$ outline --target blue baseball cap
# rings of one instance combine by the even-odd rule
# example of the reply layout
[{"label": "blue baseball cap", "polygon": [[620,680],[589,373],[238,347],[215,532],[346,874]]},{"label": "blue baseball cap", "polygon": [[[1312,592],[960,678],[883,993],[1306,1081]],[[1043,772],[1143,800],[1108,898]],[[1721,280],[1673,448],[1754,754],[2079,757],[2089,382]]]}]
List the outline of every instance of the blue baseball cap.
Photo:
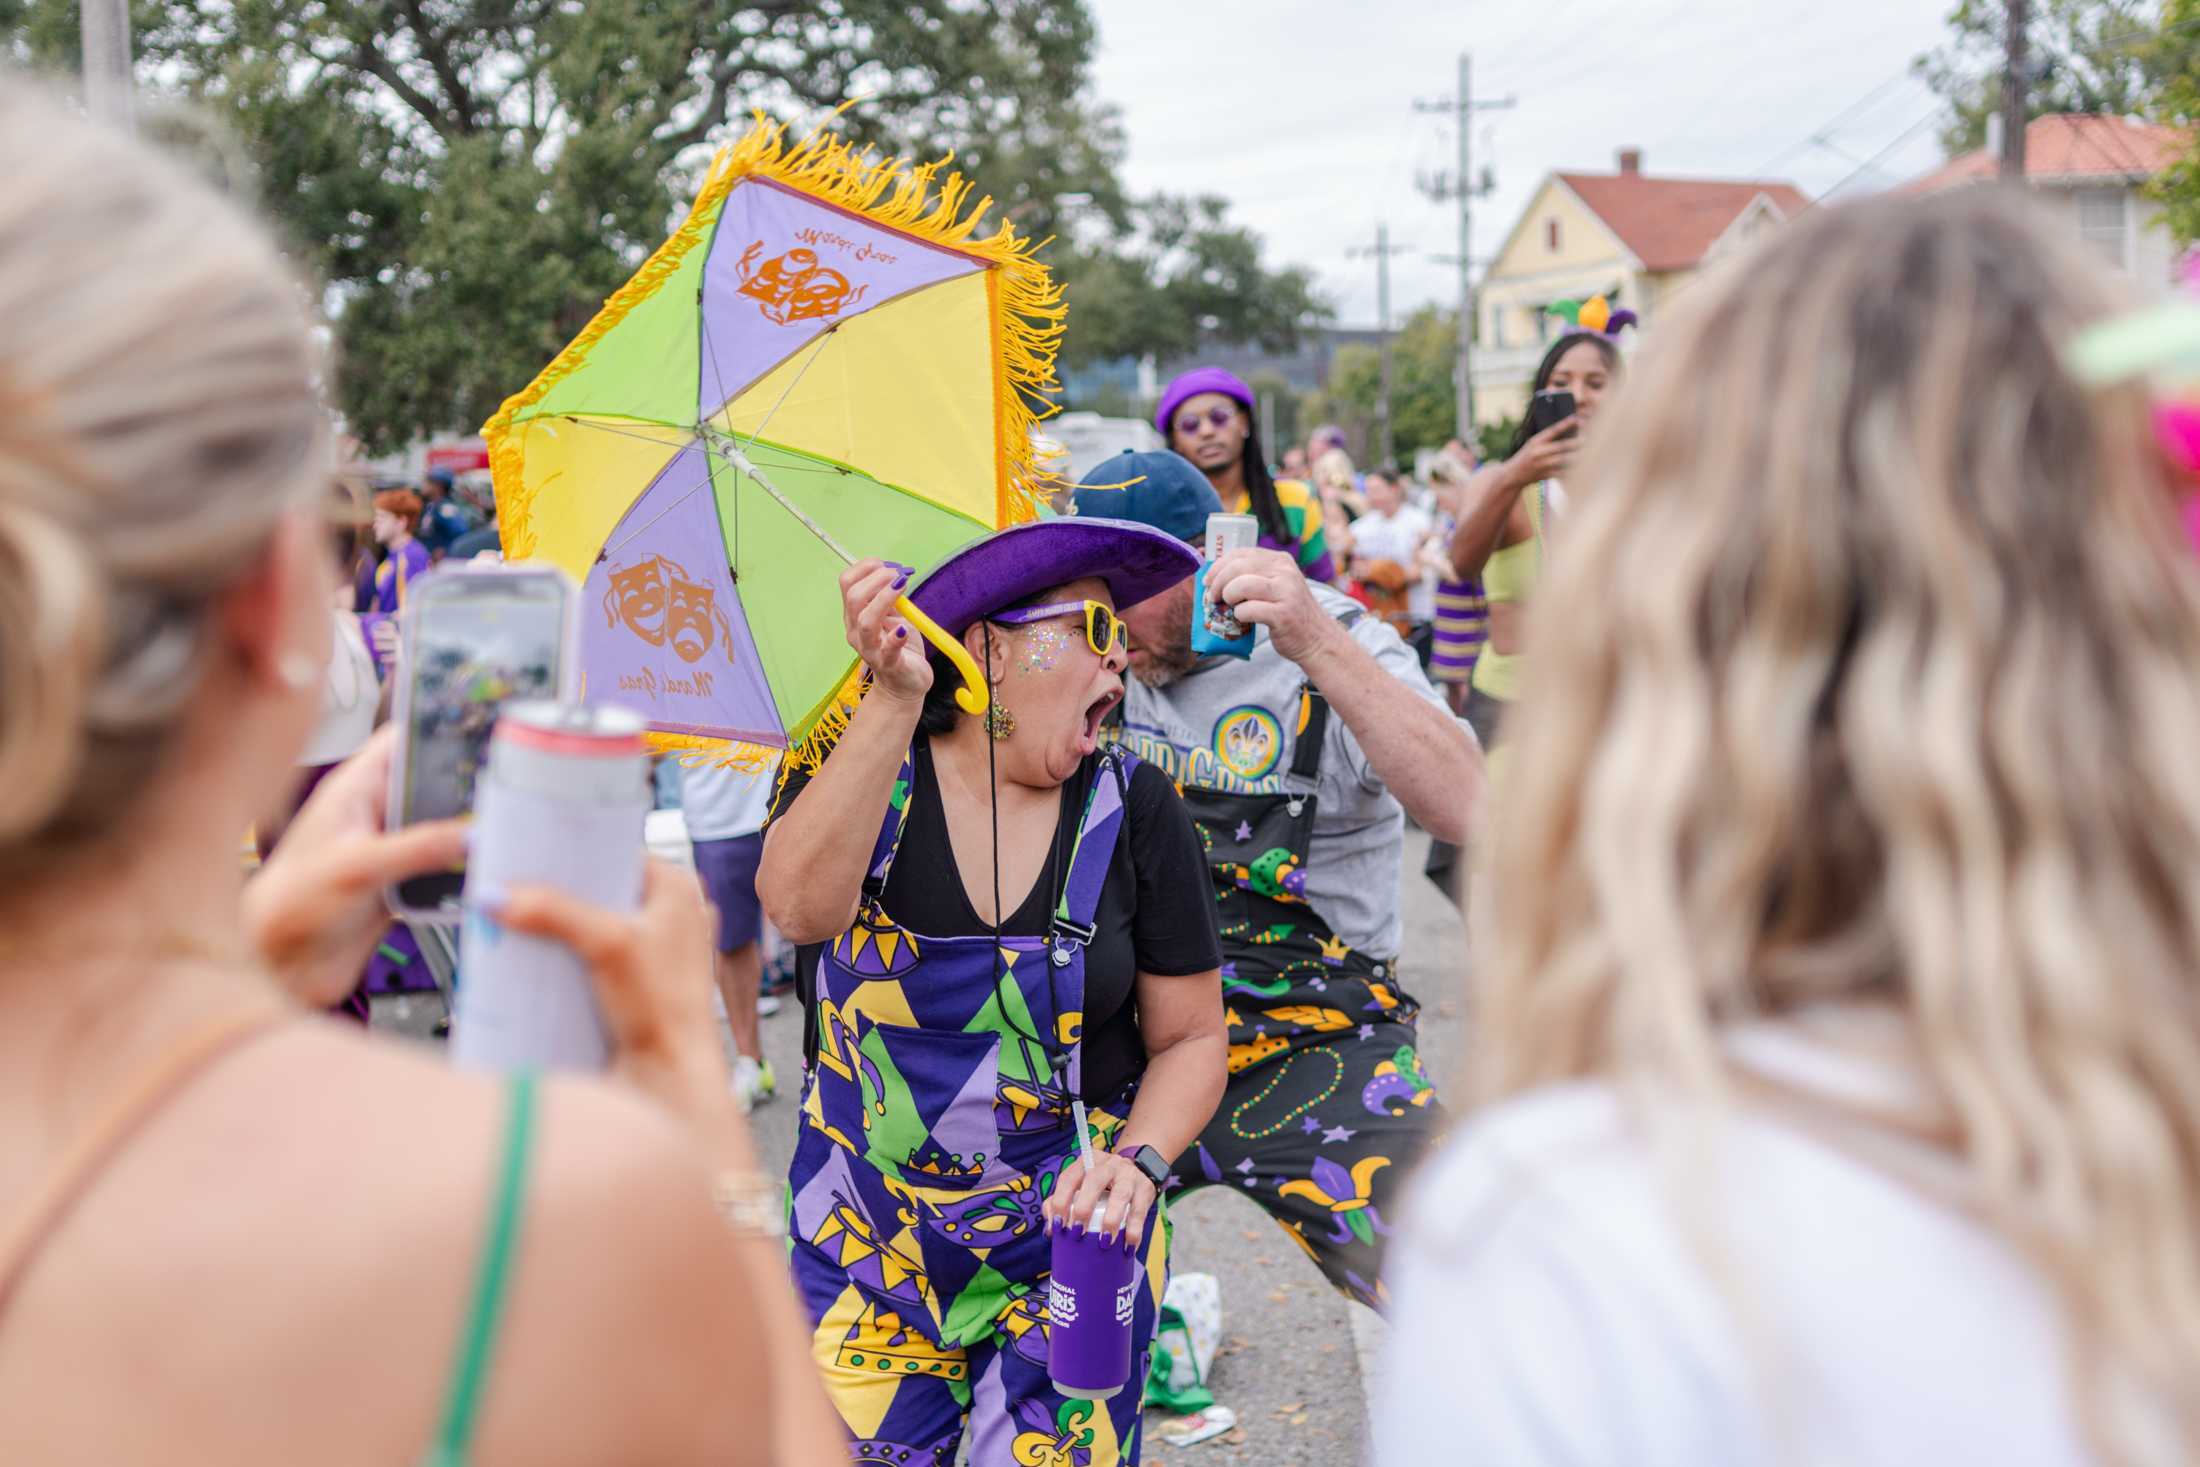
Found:
[{"label": "blue baseball cap", "polygon": [[[1101,462],[1086,475],[1074,495],[1077,514],[1134,522],[1157,528],[1177,539],[1195,543],[1203,540],[1208,516],[1223,511],[1221,501],[1205,475],[1187,459],[1166,449],[1140,452],[1127,450]],[[1092,487],[1128,484],[1125,488]]]}]

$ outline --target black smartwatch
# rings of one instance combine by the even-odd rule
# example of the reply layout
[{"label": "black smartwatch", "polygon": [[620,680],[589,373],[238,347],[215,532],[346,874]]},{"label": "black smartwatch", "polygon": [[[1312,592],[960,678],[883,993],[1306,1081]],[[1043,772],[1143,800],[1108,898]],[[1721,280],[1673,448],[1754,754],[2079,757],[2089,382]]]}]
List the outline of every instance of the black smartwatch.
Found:
[{"label": "black smartwatch", "polygon": [[1141,1145],[1131,1150],[1116,1153],[1132,1161],[1153,1183],[1157,1189],[1164,1189],[1170,1176],[1170,1166],[1158,1151],[1150,1145]]}]

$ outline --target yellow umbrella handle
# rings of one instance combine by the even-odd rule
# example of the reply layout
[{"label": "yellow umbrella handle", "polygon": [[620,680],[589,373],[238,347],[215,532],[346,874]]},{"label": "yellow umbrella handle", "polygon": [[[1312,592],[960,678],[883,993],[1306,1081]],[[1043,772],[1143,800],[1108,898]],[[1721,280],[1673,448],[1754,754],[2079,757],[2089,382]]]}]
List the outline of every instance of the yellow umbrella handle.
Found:
[{"label": "yellow umbrella handle", "polygon": [[990,695],[976,662],[961,641],[949,635],[905,596],[897,598],[895,608],[898,614],[918,631],[922,637],[945,655],[961,676],[964,685],[955,693],[956,704],[965,712],[974,715],[985,713],[990,703]]}]

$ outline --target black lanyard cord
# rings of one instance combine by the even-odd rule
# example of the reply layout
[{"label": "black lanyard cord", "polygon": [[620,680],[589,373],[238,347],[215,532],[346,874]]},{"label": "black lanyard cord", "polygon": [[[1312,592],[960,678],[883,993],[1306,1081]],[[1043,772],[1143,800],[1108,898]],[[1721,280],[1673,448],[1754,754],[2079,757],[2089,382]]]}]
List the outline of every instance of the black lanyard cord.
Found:
[{"label": "black lanyard cord", "polygon": [[[1007,969],[1002,957],[1003,919],[1000,868],[1000,844],[996,740],[989,726],[982,729],[988,756],[988,797],[991,839],[991,877],[993,898],[991,972],[997,1007],[1003,1022],[1018,1039],[1027,1071],[1035,1076],[1041,1071],[1032,1054],[1033,1045],[1047,1059],[1046,1070],[1052,1075],[1058,1089],[1065,1083],[1068,1055],[1058,1054],[1046,1041],[1031,1033],[1013,1017],[1001,983]],[[991,656],[991,623],[982,623],[988,676],[989,710],[983,718],[990,719],[992,703],[997,701],[997,691],[990,680]],[[1051,949],[1044,954],[1050,1011],[1057,1001]],[[1055,865],[1060,866],[1061,820],[1058,814],[1054,843]],[[1057,883],[1066,879],[1057,870]],[[1059,896],[1049,914],[1059,905]]]}]

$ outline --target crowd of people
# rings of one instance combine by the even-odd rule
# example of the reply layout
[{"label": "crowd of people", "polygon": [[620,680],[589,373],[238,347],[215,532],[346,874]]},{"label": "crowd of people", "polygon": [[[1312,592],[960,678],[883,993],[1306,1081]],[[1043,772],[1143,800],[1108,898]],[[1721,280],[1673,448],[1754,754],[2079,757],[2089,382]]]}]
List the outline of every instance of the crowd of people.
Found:
[{"label": "crowd of people", "polygon": [[[388,940],[383,885],[464,859],[458,822],[383,828],[391,736],[357,714],[411,579],[467,544],[436,490],[339,496],[310,300],[262,227],[175,164],[21,89],[0,89],[0,591],[0,1460],[201,1462],[855,1462],[1103,1467],[1140,1460],[1142,1368],[1105,1402],[1063,1392],[1048,1374],[1050,1233],[1072,1223],[1126,1239],[1147,1269],[1126,1313],[1142,1363],[1168,1276],[1167,1198],[1227,1186],[1265,1209],[1341,1290],[1394,1322],[1369,1450],[1377,1463],[2183,1463],[2200,1447],[2200,858],[2200,579],[2145,381],[2081,381],[2071,342],[2132,308],[2071,239],[1989,192],[1817,209],[1674,304],[1628,364],[1597,332],[1562,335],[1535,376],[1574,405],[1485,465],[1454,444],[1421,487],[1386,464],[1360,474],[1326,431],[1269,470],[1246,385],[1209,368],[1170,383],[1155,417],[1170,446],[1101,462],[1062,515],[996,532],[927,567],[866,558],[840,577],[845,633],[869,680],[819,765],[689,797],[702,882],[659,864],[634,915],[537,888],[498,894],[495,923],[569,945],[590,967],[614,1054],[608,1075],[485,1076],[325,1018]],[[791,1173],[764,1176],[747,1111],[777,1080],[728,1062],[713,991],[752,1067],[762,918],[793,943],[805,1044]],[[1408,821],[1471,859],[1473,953],[1405,952],[1400,895]],[[1400,967],[1471,996],[1471,1059],[1437,1097]],[[904,595],[970,653],[991,697],[977,715],[896,607]],[[1246,658],[1195,651],[1202,596],[1256,631]],[[1202,563],[1213,513],[1253,515],[1260,543]],[[251,826],[280,832],[249,878],[234,849]]]}]

